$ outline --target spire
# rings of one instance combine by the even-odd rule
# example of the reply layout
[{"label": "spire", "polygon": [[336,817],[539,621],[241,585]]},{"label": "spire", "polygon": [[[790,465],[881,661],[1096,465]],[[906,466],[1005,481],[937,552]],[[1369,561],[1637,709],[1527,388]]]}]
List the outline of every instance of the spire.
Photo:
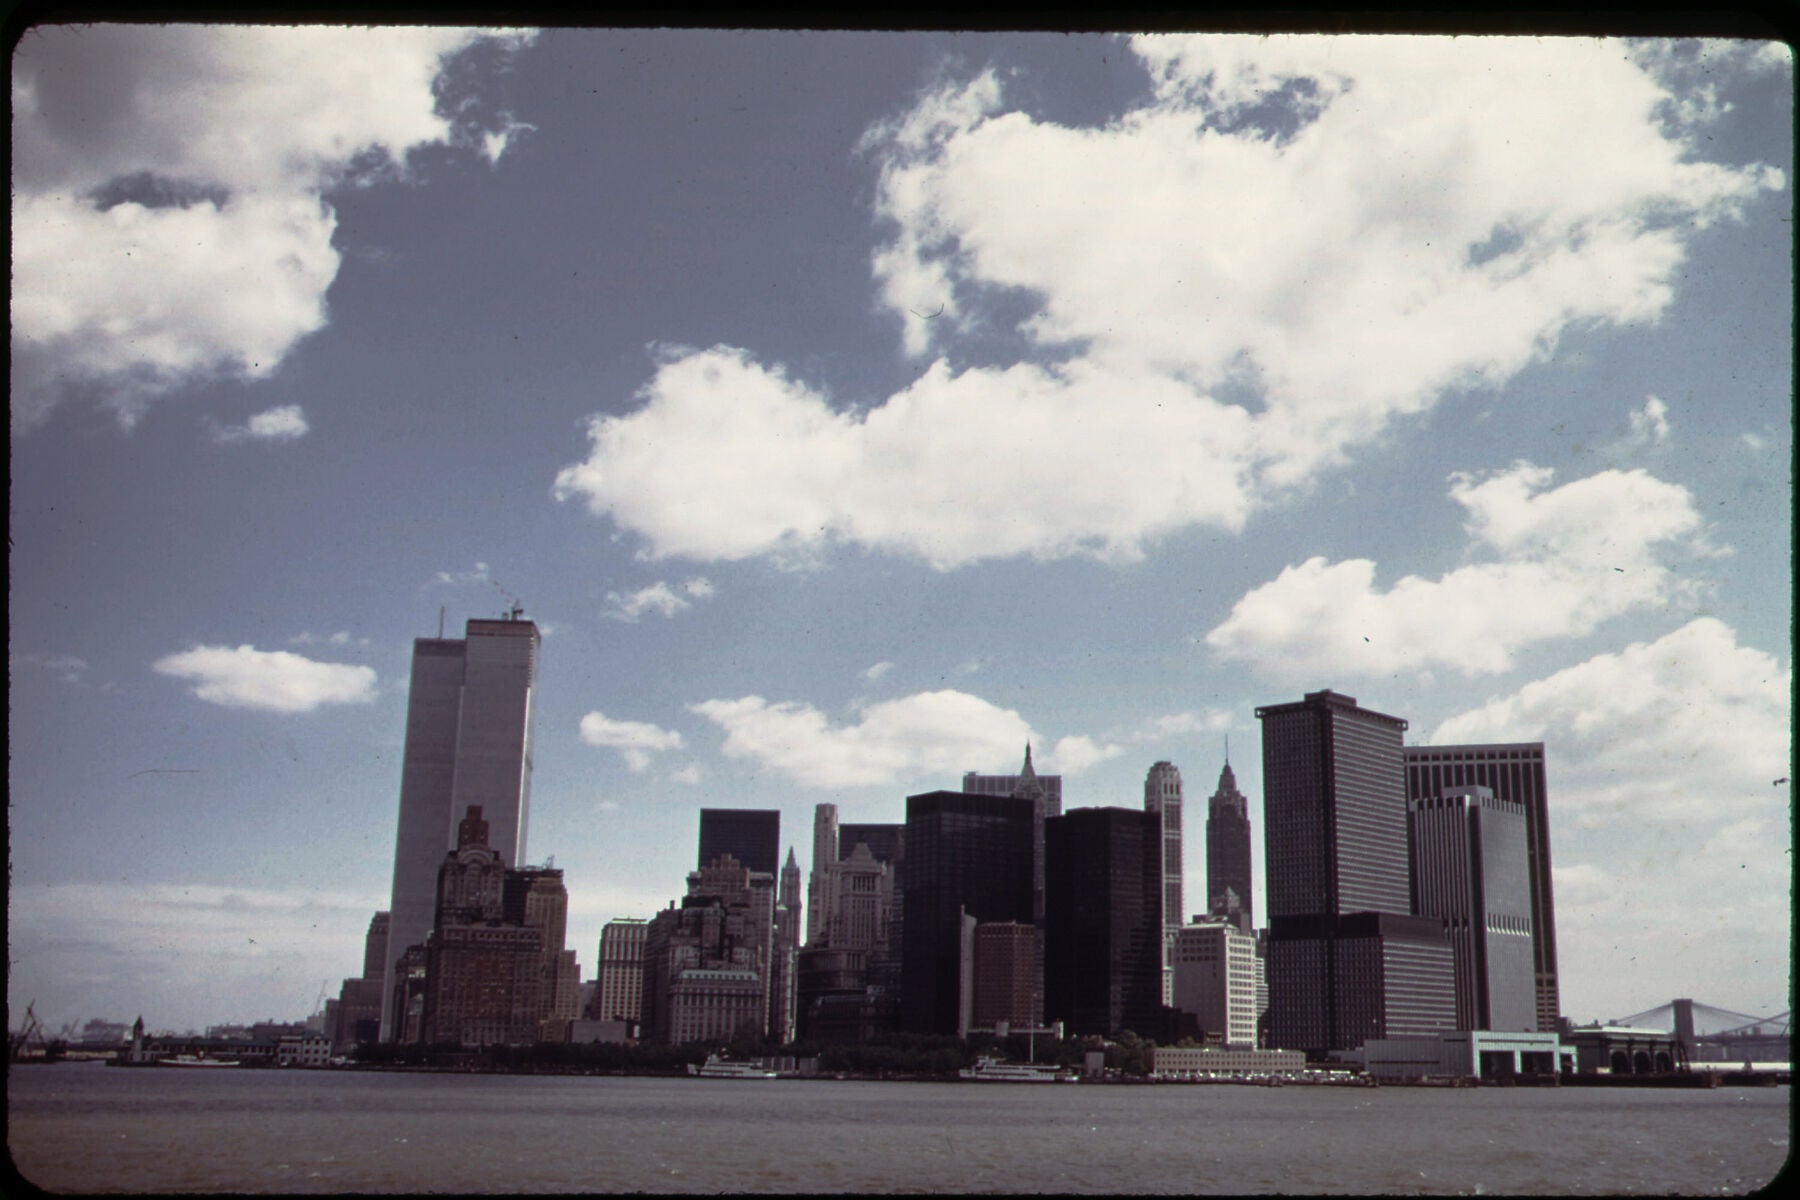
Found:
[{"label": "spire", "polygon": [[1026,746],[1024,764],[1021,773],[1021,778],[1032,779],[1036,777],[1032,762],[1031,745],[1028,740]]},{"label": "spire", "polygon": [[784,869],[791,869],[798,870],[796,856],[794,848],[790,846],[789,851]]}]

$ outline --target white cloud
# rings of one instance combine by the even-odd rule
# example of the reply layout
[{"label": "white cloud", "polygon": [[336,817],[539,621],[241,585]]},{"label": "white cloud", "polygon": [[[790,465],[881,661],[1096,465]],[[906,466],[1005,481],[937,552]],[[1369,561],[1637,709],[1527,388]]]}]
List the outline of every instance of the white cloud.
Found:
[{"label": "white cloud", "polygon": [[1786,794],[1772,782],[1789,774],[1791,669],[1767,653],[1737,643],[1733,629],[1716,619],[1703,616],[1652,642],[1635,643],[1615,654],[1602,654],[1441,723],[1430,737],[1433,743],[1544,741],[1553,746],[1556,801],[1559,810],[1639,820],[1677,821],[1699,829],[1725,820],[1786,812]]},{"label": "white cloud", "polygon": [[1630,414],[1630,429],[1632,437],[1642,443],[1659,444],[1667,440],[1670,432],[1670,425],[1667,418],[1667,405],[1656,395],[1648,395],[1643,408]]},{"label": "white cloud", "polygon": [[34,654],[9,654],[9,666],[15,668],[22,665],[38,667],[53,673],[65,684],[80,685],[83,681],[89,665],[84,659],[70,655],[43,656]]},{"label": "white cloud", "polygon": [[1199,733],[1221,733],[1233,728],[1234,721],[1231,712],[1209,708],[1166,715],[1152,719],[1140,730],[1132,735],[1132,740],[1140,742]]},{"label": "white cloud", "polygon": [[[855,412],[743,348],[671,351],[630,412],[593,418],[587,459],[560,472],[556,490],[642,539],[650,557],[806,561],[839,544],[916,557],[944,570],[991,557],[1135,559],[1160,535],[1195,524],[1237,531],[1250,514],[1453,391],[1495,388],[1553,352],[1567,329],[1652,323],[1670,304],[1692,234],[1787,184],[1777,169],[1707,162],[1706,106],[1670,110],[1669,65],[1609,41],[1575,39],[1157,36],[1131,42],[1155,83],[1146,100],[1101,128],[1069,128],[1008,109],[997,73],[936,87],[862,143],[880,169],[874,210],[885,238],[872,259],[879,300],[900,321],[906,349],[933,362],[903,391]],[[1026,345],[1015,365],[974,366],[1016,333]],[[1031,313],[1014,331],[1006,312]]]},{"label": "white cloud", "polygon": [[582,741],[591,746],[613,748],[619,750],[629,770],[635,773],[644,771],[650,763],[652,753],[682,748],[683,741],[679,731],[665,730],[651,723],[613,719],[596,710],[582,716],[579,725],[579,734]]},{"label": "white cloud", "polygon": [[1774,783],[1790,773],[1792,669],[1764,652],[1739,644],[1731,628],[1712,618],[1700,618],[1662,637],[1588,660],[1444,721],[1430,734],[1430,744],[1541,741],[1546,744],[1559,950],[1565,996],[1579,994],[1594,1009],[1569,1014],[1579,1020],[1625,1016],[1707,979],[1705,1000],[1739,1011],[1772,1012],[1784,1006],[1791,933],[1791,815],[1788,786]]},{"label": "white cloud", "polygon": [[861,673],[861,677],[867,681],[872,682],[877,681],[890,672],[896,664],[885,660],[872,665]]},{"label": "white cloud", "polygon": [[669,781],[689,785],[696,785],[703,779],[703,773],[698,764],[689,764],[683,767],[670,772],[667,777]]},{"label": "white cloud", "polygon": [[[253,380],[268,377],[300,339],[327,323],[325,296],[337,273],[336,214],[324,195],[338,184],[404,176],[406,157],[420,146],[454,143],[492,151],[478,109],[446,103],[434,92],[445,60],[492,34],[458,29],[95,25],[38,27],[16,49],[13,77],[13,422],[20,431],[41,421],[71,385],[94,385],[127,427],[156,395],[193,376],[223,373]],[[517,46],[528,38],[502,34],[501,44]]]},{"label": "white cloud", "polygon": [[606,598],[609,607],[603,615],[622,621],[635,622],[646,612],[656,612],[666,618],[691,606],[691,599],[703,599],[714,595],[714,587],[704,577],[695,577],[675,587],[662,580],[629,594],[609,592]]},{"label": "white cloud", "polygon": [[1690,493],[1639,470],[1609,470],[1550,489],[1551,470],[1521,463],[1481,479],[1460,473],[1451,477],[1449,496],[1466,509],[1465,527],[1474,548],[1493,559],[1460,567],[1434,580],[1408,575],[1384,591],[1375,587],[1375,562],[1358,558],[1334,564],[1314,556],[1246,594],[1205,640],[1223,659],[1244,661],[1281,677],[1364,676],[1447,667],[1469,676],[1508,670],[1519,650],[1538,641],[1583,635],[1613,617],[1691,597],[1695,585],[1677,580],[1668,563],[1677,548],[1710,555]]},{"label": "white cloud", "polygon": [[289,713],[309,712],[326,704],[367,703],[375,699],[376,672],[369,667],[316,661],[285,651],[261,651],[248,644],[235,647],[197,645],[186,651],[166,656],[152,664],[156,672],[195,681],[194,696],[225,707]]},{"label": "white cloud", "polygon": [[430,585],[443,585],[458,586],[472,584],[493,582],[486,562],[476,561],[473,571],[457,572],[438,571],[430,582]]},{"label": "white cloud", "polygon": [[301,438],[309,432],[309,426],[300,405],[287,405],[274,408],[252,415],[243,426],[215,426],[213,436],[216,441],[228,443],[246,440],[263,441],[286,441]]},{"label": "white cloud", "polygon": [[1114,743],[1104,743],[1086,735],[1071,735],[1058,739],[1047,756],[1046,766],[1056,772],[1066,775],[1077,775],[1102,762],[1122,756],[1124,748]]},{"label": "white cloud", "polygon": [[834,726],[826,714],[809,705],[796,702],[772,703],[759,696],[709,700],[689,707],[727,732],[722,751],[731,758],[749,758],[794,781],[821,788],[885,785],[932,777],[948,781],[959,777],[969,763],[1010,759],[1034,735],[1021,715],[959,690],[937,690],[871,705],[861,710],[855,725]]},{"label": "white cloud", "polygon": [[305,631],[289,639],[290,645],[327,644],[335,646],[346,646],[351,645],[366,646],[370,643],[368,638],[357,638],[345,631],[338,631],[328,635],[319,635]]},{"label": "white cloud", "polygon": [[387,907],[387,894],[344,894],[210,884],[85,882],[14,884],[8,893],[9,997],[19,1009],[30,999],[49,1023],[99,1014],[126,1019],[141,1013],[150,1028],[203,1029],[207,1024],[267,1016],[301,1020],[311,1012],[321,979],[336,981],[361,972],[361,944],[372,912]]}]

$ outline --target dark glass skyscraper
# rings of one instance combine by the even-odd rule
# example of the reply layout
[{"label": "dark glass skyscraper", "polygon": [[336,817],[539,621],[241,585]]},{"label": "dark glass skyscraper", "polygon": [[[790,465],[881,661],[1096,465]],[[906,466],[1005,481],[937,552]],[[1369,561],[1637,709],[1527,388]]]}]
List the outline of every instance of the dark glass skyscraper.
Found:
[{"label": "dark glass skyscraper", "polygon": [[507,620],[468,620],[465,639],[425,638],[415,640],[408,705],[384,982],[382,1038],[393,1039],[392,1008],[396,961],[413,945],[423,946],[435,922],[437,877],[445,855],[456,847],[459,821],[470,806],[480,806],[490,827],[490,846],[507,866],[520,866],[526,850],[535,680],[540,638],[536,624],[519,618],[516,608]]},{"label": "dark glass skyscraper", "polygon": [[1544,743],[1530,743],[1417,746],[1404,748],[1408,799],[1417,800],[1438,796],[1452,789],[1474,786],[1490,788],[1496,798],[1521,804],[1524,809],[1538,1030],[1556,1030],[1560,1007]]},{"label": "dark glass skyscraper", "polygon": [[1207,872],[1207,912],[1209,916],[1231,920],[1247,933],[1253,928],[1251,836],[1247,797],[1239,790],[1228,760],[1222,770],[1217,789],[1210,798],[1206,826]]},{"label": "dark glass skyscraper", "polygon": [[1426,1034],[1454,1028],[1453,966],[1442,921],[1411,916],[1406,795],[1401,740],[1406,721],[1358,707],[1353,698],[1327,690],[1307,694],[1301,702],[1257,708],[1263,734],[1270,1045],[1306,1051],[1314,1057],[1360,1046],[1369,1038]]},{"label": "dark glass skyscraper", "polygon": [[725,809],[703,808],[700,813],[697,867],[704,869],[721,855],[729,854],[750,871],[776,876],[781,868],[779,840],[780,810]]},{"label": "dark glass skyscraper", "polygon": [[1077,809],[1046,821],[1045,1014],[1049,1020],[1063,1020],[1070,1034],[1110,1036],[1127,1028],[1152,1039],[1161,1033],[1163,940],[1162,905],[1163,826],[1159,814],[1122,808]]},{"label": "dark glass skyscraper", "polygon": [[904,852],[899,871],[903,910],[902,953],[902,1025],[910,1033],[955,1034],[958,1028],[964,915],[978,921],[1033,922],[1033,804],[1029,799],[940,791],[908,797]]}]

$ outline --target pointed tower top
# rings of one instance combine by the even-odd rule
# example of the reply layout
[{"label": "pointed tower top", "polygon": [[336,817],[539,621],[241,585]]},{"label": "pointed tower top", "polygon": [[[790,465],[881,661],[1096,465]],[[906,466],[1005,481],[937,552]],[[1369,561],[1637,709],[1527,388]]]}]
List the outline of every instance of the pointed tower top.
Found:
[{"label": "pointed tower top", "polygon": [[791,868],[798,870],[794,846],[790,846],[789,851],[784,869]]},{"label": "pointed tower top", "polygon": [[1025,750],[1025,755],[1024,764],[1020,775],[1025,778],[1035,778],[1035,773],[1032,762],[1031,744],[1027,742]]}]

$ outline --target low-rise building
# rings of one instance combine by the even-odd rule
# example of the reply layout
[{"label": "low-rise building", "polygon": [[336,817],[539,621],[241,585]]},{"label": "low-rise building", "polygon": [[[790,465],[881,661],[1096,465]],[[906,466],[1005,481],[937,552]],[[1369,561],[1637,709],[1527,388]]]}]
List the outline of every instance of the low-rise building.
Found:
[{"label": "low-rise building", "polygon": [[1575,1048],[1562,1046],[1555,1033],[1506,1031],[1462,1030],[1438,1035],[1368,1040],[1360,1050],[1345,1053],[1342,1057],[1361,1064],[1366,1073],[1375,1079],[1469,1078],[1478,1080],[1520,1075],[1546,1075],[1575,1070]]},{"label": "low-rise building", "polygon": [[1247,1048],[1203,1047],[1170,1047],[1154,1046],[1149,1051],[1150,1074],[1165,1078],[1213,1075],[1269,1075],[1304,1071],[1307,1067],[1305,1052],[1295,1050],[1263,1050]]}]

